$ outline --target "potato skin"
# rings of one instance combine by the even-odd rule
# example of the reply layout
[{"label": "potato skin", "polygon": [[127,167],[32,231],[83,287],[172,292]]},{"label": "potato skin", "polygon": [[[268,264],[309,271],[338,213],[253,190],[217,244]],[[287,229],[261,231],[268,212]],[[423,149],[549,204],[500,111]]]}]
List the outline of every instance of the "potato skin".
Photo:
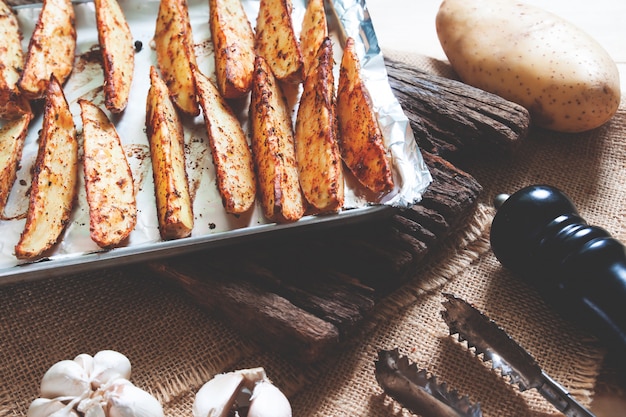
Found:
[{"label": "potato skin", "polygon": [[73,69],[76,45],[75,15],[73,6],[70,0],[44,0],[40,15],[33,33],[29,42],[28,51],[23,70],[18,84],[24,95],[30,99],[38,99],[44,96],[50,77],[52,73],[60,84],[64,83]]},{"label": "potato skin", "polygon": [[256,32],[255,47],[257,54],[263,57],[277,79],[284,82],[298,84],[304,79],[304,64],[301,49],[292,22],[293,5],[291,0],[261,0],[256,23]]},{"label": "potato skin", "polygon": [[59,81],[52,75],[47,85],[43,125],[39,139],[39,146],[34,168],[25,227],[15,248],[15,254],[18,259],[32,259],[42,254],[56,243],[69,221],[76,194],[76,186],[78,178],[78,144],[73,117]]},{"label": "potato skin", "polygon": [[26,113],[19,118],[6,122],[0,130],[0,214],[2,214],[10,193],[16,179],[16,175],[29,125],[33,117],[33,113]]},{"label": "potato skin", "polygon": [[112,113],[121,113],[127,105],[134,73],[134,46],[132,33],[117,0],[95,0],[96,18],[99,42],[101,48],[105,81],[104,85],[105,105]]},{"label": "potato skin", "polygon": [[315,66],[316,57],[317,53],[328,34],[328,28],[324,6],[324,0],[310,0],[307,5],[302,24],[302,30],[300,36],[300,46],[303,59],[305,78],[311,67]]},{"label": "potato skin", "polygon": [[255,60],[255,69],[251,93],[251,100],[249,112],[252,131],[251,144],[258,184],[259,200],[265,216],[269,219],[280,223],[298,221],[304,214],[304,201],[300,187],[296,162],[294,139],[291,117],[278,82],[274,76],[264,58],[257,56]]},{"label": "potato skin", "polygon": [[22,48],[18,22],[16,17],[11,8],[2,0],[0,3],[0,38],[3,44],[0,50],[0,117],[7,119],[15,119],[25,114],[30,113],[30,103],[22,96],[18,87],[18,83],[24,63],[24,58]]},{"label": "potato skin", "polygon": [[533,123],[537,126],[560,132],[583,132],[597,127],[608,121],[616,112],[620,102],[620,84],[617,66],[605,50],[590,36],[570,23],[555,15],[533,6],[502,0],[443,0],[436,18],[436,28],[442,47],[454,69],[464,82],[501,96],[526,107],[531,114]]},{"label": "potato skin", "polygon": [[90,224],[90,238],[101,247],[108,248],[117,246],[129,236],[136,224],[137,212],[132,173],[125,155],[121,141],[114,125],[100,108],[91,102],[84,99],[79,99],[83,129],[83,168],[87,201],[89,206]]},{"label": "potato skin", "polygon": [[331,38],[324,38],[316,58],[304,82],[303,90],[297,115],[295,133],[296,156],[299,172],[300,183],[305,198],[312,207],[322,212],[336,211],[342,208],[344,201],[344,182],[342,162],[338,144],[336,109],[333,68],[334,62]]},{"label": "potato skin", "polygon": [[193,35],[188,12],[187,0],[161,0],[156,22],[154,38],[158,67],[171,95],[173,103],[182,111],[191,116],[197,116],[200,112],[196,94],[192,68],[197,66],[194,48]]},{"label": "potato skin", "polygon": [[185,163],[184,144],[184,133],[180,119],[172,101],[165,81],[160,77],[155,67],[150,67],[150,74],[151,84],[146,101],[146,130],[149,142],[155,188],[158,219],[161,237],[165,240],[182,238],[189,236],[192,232],[194,220]]},{"label": "potato skin", "polygon": [[337,113],[339,137],[339,147],[344,162],[359,182],[373,192],[381,193],[391,191],[394,186],[391,162],[388,157],[384,139],[372,107],[372,101],[360,73],[361,69],[353,38],[347,38],[340,67],[337,95]]},{"label": "potato skin", "polygon": [[215,53],[215,73],[219,90],[224,98],[238,98],[248,93],[250,89],[254,67],[255,51],[255,37],[240,0],[209,0],[210,18],[210,26]]},{"label": "potato skin", "polygon": [[216,174],[216,182],[226,213],[240,214],[249,210],[254,205],[256,194],[256,180],[251,152],[246,135],[226,99],[221,96],[217,88],[210,79],[196,69],[195,77],[199,100],[203,113],[207,130],[209,144]]}]

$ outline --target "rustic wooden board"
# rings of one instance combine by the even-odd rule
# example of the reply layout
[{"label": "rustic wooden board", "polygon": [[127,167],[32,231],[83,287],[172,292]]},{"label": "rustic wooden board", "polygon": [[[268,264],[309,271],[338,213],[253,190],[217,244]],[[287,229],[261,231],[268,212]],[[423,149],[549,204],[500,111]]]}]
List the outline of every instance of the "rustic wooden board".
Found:
[{"label": "rustic wooden board", "polygon": [[[463,227],[475,208],[482,187],[473,177],[442,157],[457,157],[479,147],[508,149],[525,136],[528,126],[527,113],[500,98],[459,83],[453,82],[454,95],[440,90],[450,86],[450,81],[390,62],[390,83],[395,91],[408,90],[412,94],[399,96],[402,105],[414,109],[407,114],[413,125],[432,126],[425,131],[417,130],[416,138],[433,178],[420,203],[409,209],[395,211],[385,218],[319,231],[309,230],[301,233],[242,244],[234,248],[221,248],[171,259],[149,265],[153,270],[183,288],[195,302],[218,315],[248,337],[255,339],[269,348],[288,354],[300,361],[308,363],[317,361],[351,335],[384,297],[405,283],[417,266],[450,235]],[[429,105],[431,109],[446,109],[439,113],[413,110],[420,106],[410,102],[429,100],[428,96],[437,101],[437,106]],[[415,83],[416,76],[424,80],[433,91],[422,96],[418,93],[424,88]],[[480,126],[491,126],[486,134],[481,127],[477,132],[475,119],[480,119]],[[454,129],[431,128],[440,124],[455,125]],[[508,109],[514,116],[505,118],[502,109]],[[459,123],[458,111],[464,112],[465,118]],[[500,128],[504,120],[509,126],[505,129]],[[491,112],[487,107],[498,108]],[[448,111],[453,104],[455,111]]]}]

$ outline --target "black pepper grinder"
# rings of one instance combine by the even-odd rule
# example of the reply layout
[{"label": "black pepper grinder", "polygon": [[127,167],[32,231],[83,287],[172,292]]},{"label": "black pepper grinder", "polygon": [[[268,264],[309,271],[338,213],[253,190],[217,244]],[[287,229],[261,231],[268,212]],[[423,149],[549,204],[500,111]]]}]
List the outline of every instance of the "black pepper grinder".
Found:
[{"label": "black pepper grinder", "polygon": [[496,197],[495,204],[498,210],[492,222],[490,240],[493,252],[502,265],[535,286],[542,294],[547,302],[566,317],[576,321],[593,333],[620,357],[620,363],[626,358],[626,251],[623,245],[602,228],[588,225],[579,215],[573,203],[562,191],[548,185],[534,185],[522,189],[509,196],[504,194]]}]

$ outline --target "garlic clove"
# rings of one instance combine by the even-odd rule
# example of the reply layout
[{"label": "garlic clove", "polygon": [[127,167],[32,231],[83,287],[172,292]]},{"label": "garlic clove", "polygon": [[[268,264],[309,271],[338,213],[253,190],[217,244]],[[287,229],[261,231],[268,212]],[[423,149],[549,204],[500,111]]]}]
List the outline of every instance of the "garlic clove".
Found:
[{"label": "garlic clove", "polygon": [[243,385],[245,380],[244,376],[240,373],[231,372],[229,373],[219,374],[204,384],[196,394],[192,408],[193,417],[224,417],[228,416]]},{"label": "garlic clove", "polygon": [[68,397],[81,397],[90,391],[90,384],[88,375],[84,368],[78,363],[71,360],[63,360],[56,363],[46,371],[42,379],[40,387],[41,396],[45,398]]},{"label": "garlic clove", "polygon": [[83,414],[84,417],[107,417],[107,416],[103,408],[102,404],[98,403],[92,403],[91,406],[86,409]]},{"label": "garlic clove", "polygon": [[137,387],[130,382],[124,379],[118,379],[110,385],[105,392],[103,397],[106,402],[107,416],[110,417],[164,417],[164,412],[161,403],[153,396],[149,393]]},{"label": "garlic clove", "polygon": [[55,399],[42,398],[38,398],[31,402],[27,412],[27,417],[78,417],[78,415],[71,407],[66,405],[60,401]]},{"label": "garlic clove", "polygon": [[91,373],[91,378],[92,386],[96,389],[103,385],[113,381],[118,378],[129,380],[131,372],[131,365],[129,359],[121,353],[111,350],[104,350],[95,354],[93,358],[93,369]]},{"label": "garlic clove", "polygon": [[74,362],[78,363],[82,368],[86,371],[87,375],[91,375],[93,370],[93,358],[91,355],[87,354],[81,354],[74,358]]},{"label": "garlic clove", "polygon": [[250,399],[250,405],[248,411],[247,417],[292,417],[292,410],[289,402],[285,395],[274,385],[268,381],[261,381],[255,386]]}]

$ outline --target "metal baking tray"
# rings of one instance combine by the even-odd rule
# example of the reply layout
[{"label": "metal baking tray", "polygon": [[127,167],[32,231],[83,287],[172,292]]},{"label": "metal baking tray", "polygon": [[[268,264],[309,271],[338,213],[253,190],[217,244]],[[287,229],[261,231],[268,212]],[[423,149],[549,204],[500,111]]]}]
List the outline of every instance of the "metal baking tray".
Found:
[{"label": "metal baking tray", "polygon": [[[159,2],[155,0],[141,1],[119,0],[137,44],[142,46],[135,56],[135,73],[128,107],[121,116],[109,115],[114,122],[127,153],[137,190],[138,224],[123,247],[105,250],[100,248],[89,238],[89,219],[81,168],[78,195],[71,219],[57,245],[42,258],[29,263],[15,259],[13,249],[24,226],[32,166],[37,150],[37,137],[42,121],[41,113],[35,115],[26,142],[19,171],[0,225],[0,285],[153,260],[214,247],[236,244],[283,232],[297,232],[358,222],[391,214],[394,207],[407,207],[419,201],[431,178],[415,142],[407,119],[390,89],[382,56],[365,2],[334,0],[327,8],[330,35],[334,42],[337,82],[343,43],[347,35],[354,38],[360,51],[362,69],[393,163],[396,188],[386,195],[373,195],[363,190],[350,175],[346,176],[346,203],[339,213],[320,215],[308,215],[296,222],[285,224],[270,223],[264,218],[258,205],[245,215],[235,216],[225,213],[215,185],[215,177],[202,116],[184,119],[187,156],[187,169],[194,206],[195,225],[191,237],[163,242],[159,235],[149,150],[145,129],[145,100],[149,85],[148,68],[157,63],[152,40]],[[88,1],[76,1],[77,56],[74,70],[64,89],[80,136],[82,129],[77,102],[78,98],[86,98],[102,106],[102,76],[93,3]],[[207,75],[213,76],[214,60],[210,35],[208,2],[204,0],[188,0],[188,4],[199,68]],[[14,7],[23,36],[23,47],[25,51],[40,10],[40,3]],[[292,18],[298,35],[306,4],[304,0],[294,1]],[[253,28],[258,14],[259,0],[241,0]],[[244,100],[232,104],[246,131],[247,127],[247,104]],[[300,89],[285,92],[295,117]]]}]

